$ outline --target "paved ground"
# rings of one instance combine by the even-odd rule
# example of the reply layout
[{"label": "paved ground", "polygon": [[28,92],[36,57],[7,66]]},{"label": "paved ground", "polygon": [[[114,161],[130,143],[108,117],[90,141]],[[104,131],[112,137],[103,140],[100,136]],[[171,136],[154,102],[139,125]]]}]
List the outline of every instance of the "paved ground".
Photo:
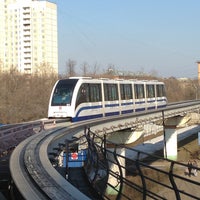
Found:
[{"label": "paved ground", "polygon": [[[182,169],[179,170],[179,175],[183,177],[188,179],[189,181],[185,181],[180,179],[176,179],[175,177],[175,182],[178,188],[182,191],[194,196],[194,198],[183,194],[179,193],[180,197],[181,200],[200,199],[200,174],[196,175],[198,176],[191,175],[189,178],[187,169],[182,168]],[[162,197],[167,199],[168,200],[176,199],[175,192],[169,191],[169,190],[165,188],[165,189],[160,190],[157,194],[161,195]],[[198,183],[198,185],[191,183],[193,182],[188,182],[190,181],[194,181]]]},{"label": "paved ground", "polygon": [[[200,147],[198,143],[198,134],[196,133],[189,137],[184,139],[179,142],[178,149],[178,160],[179,162],[187,164],[189,159],[190,160],[196,160],[199,167],[200,167]],[[200,199],[200,171],[198,171],[197,176],[193,175],[189,176],[187,167],[181,167],[175,170],[179,171],[178,172],[178,175],[189,180],[187,181],[186,181],[175,179],[177,186],[183,191],[192,195],[196,196],[196,199],[199,199]],[[157,192],[165,198],[170,200],[172,199],[176,199],[175,194],[176,193],[170,192],[168,191],[170,190],[165,189],[164,190]],[[181,200],[186,200],[195,199],[195,198],[189,197],[185,195],[181,194],[180,195]],[[194,184],[188,181],[196,181],[198,185]],[[162,163],[155,162],[154,164],[159,164],[161,165]]]}]

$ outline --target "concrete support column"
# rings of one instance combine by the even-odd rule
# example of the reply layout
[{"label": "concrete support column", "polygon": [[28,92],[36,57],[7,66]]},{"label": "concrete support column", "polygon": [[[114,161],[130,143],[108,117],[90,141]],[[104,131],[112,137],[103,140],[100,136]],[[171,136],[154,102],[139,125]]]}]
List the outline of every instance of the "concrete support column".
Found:
[{"label": "concrete support column", "polygon": [[[124,177],[125,175],[125,150],[124,148],[120,148],[114,149],[108,148],[109,151],[113,151],[107,153],[107,158],[109,166],[109,170],[113,173],[109,173],[108,182],[109,185],[108,185],[106,189],[106,193],[110,195],[117,195],[122,185],[121,186],[120,178]],[[112,187],[110,186],[111,184],[112,186]]]},{"label": "concrete support column", "polygon": [[175,116],[170,118],[169,118],[165,120],[163,124],[164,128],[164,152],[165,158],[167,158],[173,160],[177,160],[178,154],[177,147],[178,149],[177,129],[185,126],[186,124],[190,119],[190,117],[179,116]]},{"label": "concrete support column", "polygon": [[178,154],[177,147],[178,149],[177,144],[177,131],[176,126],[167,126],[167,125],[163,128],[165,128],[165,133],[163,134],[165,134],[164,138],[165,136],[164,143],[164,157],[171,160],[175,160],[176,162]]}]

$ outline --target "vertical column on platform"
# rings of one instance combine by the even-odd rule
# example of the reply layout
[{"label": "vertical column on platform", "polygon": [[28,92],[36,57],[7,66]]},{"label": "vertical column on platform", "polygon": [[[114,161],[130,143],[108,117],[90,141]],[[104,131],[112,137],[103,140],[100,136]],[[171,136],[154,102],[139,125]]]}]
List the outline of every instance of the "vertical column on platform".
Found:
[{"label": "vertical column on platform", "polygon": [[65,142],[65,152],[66,162],[64,166],[65,168],[66,166],[66,174],[65,175],[67,180],[68,180],[69,166],[69,140],[66,139]]},{"label": "vertical column on platform", "polygon": [[177,160],[178,151],[177,150],[177,130],[176,125],[164,125],[164,157],[171,160]]},{"label": "vertical column on platform", "polygon": [[107,187],[106,191],[108,195],[117,195],[122,189],[122,178],[125,177],[125,148],[106,148],[108,149],[107,153],[107,157],[109,168],[108,184]]}]

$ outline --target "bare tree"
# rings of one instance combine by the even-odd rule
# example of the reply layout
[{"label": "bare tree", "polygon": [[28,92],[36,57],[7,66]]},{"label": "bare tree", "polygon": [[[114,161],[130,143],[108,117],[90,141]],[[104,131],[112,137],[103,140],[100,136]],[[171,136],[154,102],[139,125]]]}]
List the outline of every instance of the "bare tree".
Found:
[{"label": "bare tree", "polygon": [[190,99],[192,96],[192,98],[197,100],[198,98],[199,100],[199,96],[200,92],[199,94],[199,88],[198,79],[191,79],[190,81],[189,79],[188,85],[188,89],[187,87],[188,92],[186,92],[187,96],[190,96]]},{"label": "bare tree", "polygon": [[94,65],[91,73],[93,77],[96,77],[98,73],[99,69],[98,71],[99,67],[97,63],[94,64]]},{"label": "bare tree", "polygon": [[76,72],[75,74],[75,69],[76,61],[69,59],[66,64],[68,76],[75,76]]},{"label": "bare tree", "polygon": [[53,66],[49,64],[51,63],[44,62],[42,63],[39,64],[41,65],[36,65],[35,69],[36,69],[34,72],[35,75],[45,76],[49,76],[56,75],[57,73],[53,67]]},{"label": "bare tree", "polygon": [[110,64],[109,64],[106,69],[103,70],[102,77],[108,78],[112,78],[116,75],[116,71],[114,65]]},{"label": "bare tree", "polygon": [[[50,94],[53,87],[58,78],[56,74],[47,74],[50,70],[49,65],[43,63],[40,70],[41,74],[36,73],[31,75],[24,74],[19,72],[15,67],[11,67],[9,71],[0,71],[0,123],[15,123],[33,120],[46,117],[47,115],[48,106]],[[173,77],[167,78],[163,78],[155,77],[159,80],[165,82],[168,102],[176,102],[185,100],[198,99],[200,94],[198,94],[199,90],[198,79],[192,80],[187,79],[185,80],[180,80]],[[101,74],[99,65],[95,64],[93,70],[93,77],[108,77],[112,78],[113,69],[116,72],[113,65],[109,65]],[[73,76],[75,73],[74,69],[75,65],[75,61],[69,60],[67,64],[70,71],[69,75]],[[139,75],[134,78],[147,79],[153,79],[155,78],[154,74],[149,74],[143,73],[144,76]],[[83,63],[83,74],[88,76],[88,67],[87,63]],[[130,72],[125,74],[124,78],[130,78]]]},{"label": "bare tree", "polygon": [[0,72],[0,94],[1,92],[0,99],[0,123],[6,124],[7,123],[15,123],[33,120],[46,117],[47,115],[48,104],[51,91],[58,77],[52,74],[52,76],[44,74],[42,75],[35,74],[29,75],[18,72],[15,68],[10,68],[10,70],[6,72]]},{"label": "bare tree", "polygon": [[88,70],[89,66],[87,62],[84,62],[82,65],[82,75],[84,76],[88,76],[89,74],[89,68]]}]

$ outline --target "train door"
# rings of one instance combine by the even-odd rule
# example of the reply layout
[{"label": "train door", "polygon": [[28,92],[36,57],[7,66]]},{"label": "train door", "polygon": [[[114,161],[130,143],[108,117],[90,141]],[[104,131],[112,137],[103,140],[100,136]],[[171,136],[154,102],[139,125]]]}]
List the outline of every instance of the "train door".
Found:
[{"label": "train door", "polygon": [[120,100],[121,110],[121,114],[124,114],[133,113],[134,109],[133,104],[133,100],[132,85],[128,83],[125,84],[121,83],[120,84]]},{"label": "train door", "polygon": [[164,84],[160,83],[158,84],[156,84],[156,95],[157,109],[166,107],[167,101],[165,89]]},{"label": "train door", "polygon": [[90,83],[89,86],[89,92],[90,102],[91,110],[90,108],[90,113],[93,119],[94,118],[99,118],[103,116],[102,105],[103,107],[102,102],[102,93],[101,84],[99,83]]},{"label": "train door", "polygon": [[103,116],[102,111],[102,100],[101,87],[100,83],[96,82],[88,81],[89,82],[82,83],[80,86],[77,96],[76,105],[74,122],[75,121],[87,120],[92,119],[99,118]]},{"label": "train door", "polygon": [[118,86],[116,82],[107,82],[109,83],[104,83],[104,94],[105,110],[105,115],[106,117],[109,116],[119,115],[120,114],[119,107],[119,99]]},{"label": "train door", "polygon": [[146,109],[146,103],[145,94],[145,90],[144,83],[140,82],[142,83],[135,83],[134,86],[135,103],[135,112],[139,112],[147,110]]},{"label": "train door", "polygon": [[157,106],[156,103],[156,96],[155,89],[155,85],[154,83],[150,84],[148,84],[150,83],[146,84],[146,105],[147,105],[146,109],[149,110],[155,110]]}]

